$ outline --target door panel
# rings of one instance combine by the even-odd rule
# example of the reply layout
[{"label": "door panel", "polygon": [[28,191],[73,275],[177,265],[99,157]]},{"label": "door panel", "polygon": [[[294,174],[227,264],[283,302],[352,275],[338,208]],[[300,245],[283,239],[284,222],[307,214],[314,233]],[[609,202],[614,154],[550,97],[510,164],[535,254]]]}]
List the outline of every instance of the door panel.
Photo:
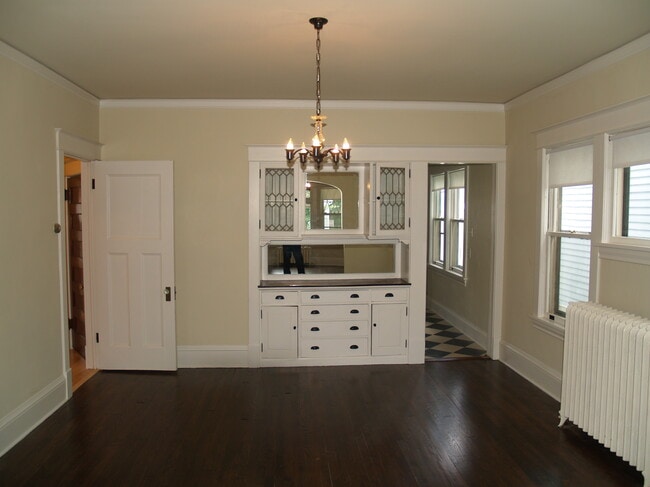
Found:
[{"label": "door panel", "polygon": [[85,351],[86,345],[85,322],[83,267],[82,229],[81,224],[82,209],[81,176],[74,176],[66,179],[66,185],[68,197],[67,207],[68,217],[68,248],[69,282],[69,324],[72,340],[72,348],[85,358]]},{"label": "door panel", "polygon": [[171,161],[145,161],[107,162],[92,162],[92,173],[94,188],[92,192],[93,214],[93,317],[98,335],[99,369],[176,370],[175,307],[172,290],[174,286],[173,251],[173,167]]}]

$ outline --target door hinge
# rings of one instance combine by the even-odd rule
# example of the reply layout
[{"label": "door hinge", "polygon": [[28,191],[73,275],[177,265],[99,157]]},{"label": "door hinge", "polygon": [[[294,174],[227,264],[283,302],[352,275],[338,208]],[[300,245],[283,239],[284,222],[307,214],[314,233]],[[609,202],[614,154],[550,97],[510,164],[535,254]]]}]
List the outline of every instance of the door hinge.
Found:
[{"label": "door hinge", "polygon": [[408,221],[408,226],[410,229],[411,225],[411,219],[409,216]]},{"label": "door hinge", "polygon": [[262,219],[258,220],[258,229],[262,230],[261,229],[261,220]]},{"label": "door hinge", "polygon": [[411,168],[409,168],[408,173],[408,177],[411,178]]},{"label": "door hinge", "polygon": [[260,310],[260,317],[262,320],[263,316],[263,310]]},{"label": "door hinge", "polygon": [[406,338],[405,343],[405,348],[408,348],[407,344],[408,340]]},{"label": "door hinge", "polygon": [[91,183],[91,189],[93,189],[94,191],[95,187],[95,178],[92,178]]},{"label": "door hinge", "polygon": [[406,316],[408,316],[408,305],[406,308]]},{"label": "door hinge", "polygon": [[65,189],[64,192],[64,200],[69,202],[70,200],[70,191],[69,189]]},{"label": "door hinge", "polygon": [[263,343],[261,343],[261,351],[263,354],[264,350]]},{"label": "door hinge", "polygon": [[99,343],[100,341],[99,337],[99,333],[96,333],[96,343]]},{"label": "door hinge", "polygon": [[259,179],[263,178],[262,177],[262,169],[259,169]]}]

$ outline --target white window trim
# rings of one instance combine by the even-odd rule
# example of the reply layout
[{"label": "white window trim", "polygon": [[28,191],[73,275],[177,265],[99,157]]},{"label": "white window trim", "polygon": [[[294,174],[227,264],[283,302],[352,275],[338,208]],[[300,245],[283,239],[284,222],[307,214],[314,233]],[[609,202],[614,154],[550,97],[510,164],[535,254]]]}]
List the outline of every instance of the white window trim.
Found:
[{"label": "white window trim", "polygon": [[547,150],[561,146],[565,146],[591,140],[594,148],[593,161],[593,189],[590,280],[589,299],[597,302],[599,294],[598,285],[601,259],[647,264],[650,263],[650,247],[645,240],[615,236],[614,220],[614,176],[610,135],[644,128],[650,126],[650,96],[603,110],[599,112],[550,126],[536,132],[538,168],[541,192],[538,196],[540,224],[537,310],[530,318],[532,325],[539,330],[562,339],[564,335],[564,320],[559,317],[551,321],[546,315],[547,292],[548,244],[547,234],[548,222],[548,166],[545,162]]},{"label": "white window trim", "polygon": [[[446,168],[443,172],[445,175],[445,214],[443,220],[445,224],[445,247],[444,252],[445,258],[442,264],[432,263],[429,254],[427,259],[429,268],[439,273],[444,276],[455,280],[467,286],[467,265],[468,237],[467,226],[468,204],[468,187],[469,173],[467,165],[462,165]],[[449,257],[451,254],[451,219],[447,214],[449,199],[448,176],[449,172],[457,171],[463,169],[465,170],[464,196],[465,200],[464,205],[464,216],[463,220],[464,225],[463,252],[464,260],[461,272],[456,267],[452,267],[449,262]],[[431,235],[427,235],[428,240],[427,245],[430,253],[431,243]],[[431,218],[429,216],[428,223],[430,227]],[[428,197],[430,198],[431,192],[429,188]]]}]

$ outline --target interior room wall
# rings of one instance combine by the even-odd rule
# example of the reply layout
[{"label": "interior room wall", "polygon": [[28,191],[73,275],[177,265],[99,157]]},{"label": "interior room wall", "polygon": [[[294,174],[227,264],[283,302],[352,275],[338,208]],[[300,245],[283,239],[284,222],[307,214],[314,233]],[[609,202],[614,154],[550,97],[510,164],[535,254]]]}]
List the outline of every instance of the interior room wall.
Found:
[{"label": "interior room wall", "polygon": [[[466,249],[466,282],[448,275],[428,265],[427,278],[427,300],[431,308],[451,320],[466,334],[482,345],[486,346],[492,306],[492,272],[494,240],[494,214],[493,210],[495,177],[495,169],[493,165],[469,165],[466,178],[467,196],[467,221],[468,235]],[[430,165],[429,174],[435,174],[450,166]]]},{"label": "interior room wall", "polygon": [[[575,76],[536,95],[528,94],[506,106],[507,173],[506,244],[505,255],[503,341],[524,353],[541,368],[559,377],[562,366],[563,341],[534,327],[530,317],[536,313],[537,299],[540,226],[540,178],[536,148],[536,133],[551,126],[573,120],[650,95],[650,48],[603,67],[597,65],[580,76]],[[619,306],[625,310],[648,313],[647,292],[637,292],[648,288],[650,265],[631,264],[626,266],[625,279],[621,273],[623,266],[618,263],[602,265],[600,275],[601,301]]]},{"label": "interior room wall", "polygon": [[[299,144],[302,136],[309,138],[311,129],[309,125],[310,110],[286,109],[259,109],[120,107],[108,105],[100,109],[100,139],[104,146],[102,155],[105,160],[174,159],[175,193],[175,232],[177,304],[177,341],[179,345],[246,345],[248,341],[247,227],[248,223],[248,145],[278,145],[278,161],[283,157],[282,145],[291,137]],[[329,110],[324,102],[323,110],[328,116],[327,138],[329,144],[346,138],[354,145],[498,146],[504,144],[504,115],[501,111],[363,110]]]},{"label": "interior room wall", "polygon": [[3,277],[0,281],[0,421],[35,395],[63,378],[62,340],[59,296],[58,237],[52,228],[57,219],[57,170],[55,128],[61,128],[70,133],[90,139],[98,140],[99,104],[82,97],[13,60],[0,54],[0,147],[2,151],[2,176],[0,180],[0,221],[3,229],[0,241],[0,267]]}]

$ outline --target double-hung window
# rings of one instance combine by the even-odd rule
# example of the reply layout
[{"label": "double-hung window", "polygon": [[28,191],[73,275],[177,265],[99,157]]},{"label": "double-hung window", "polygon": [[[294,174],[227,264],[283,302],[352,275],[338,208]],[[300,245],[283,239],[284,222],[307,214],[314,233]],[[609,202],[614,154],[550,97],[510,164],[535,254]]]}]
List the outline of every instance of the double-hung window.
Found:
[{"label": "double-hung window", "polygon": [[429,264],[459,276],[464,276],[465,264],[466,172],[466,167],[443,170],[430,176],[430,198],[429,249]]},{"label": "double-hung window", "polygon": [[[612,137],[612,164],[614,169],[615,197],[614,235],[628,239],[650,239],[650,130],[646,128],[646,130],[622,134]],[[643,245],[648,245],[649,241],[639,242]]]},{"label": "double-hung window", "polygon": [[592,183],[593,149],[591,145],[554,150],[547,153],[548,177],[547,200],[548,212],[546,234],[546,312],[552,320],[557,316],[564,316],[569,302],[589,300],[591,253],[592,197],[593,187]]}]

